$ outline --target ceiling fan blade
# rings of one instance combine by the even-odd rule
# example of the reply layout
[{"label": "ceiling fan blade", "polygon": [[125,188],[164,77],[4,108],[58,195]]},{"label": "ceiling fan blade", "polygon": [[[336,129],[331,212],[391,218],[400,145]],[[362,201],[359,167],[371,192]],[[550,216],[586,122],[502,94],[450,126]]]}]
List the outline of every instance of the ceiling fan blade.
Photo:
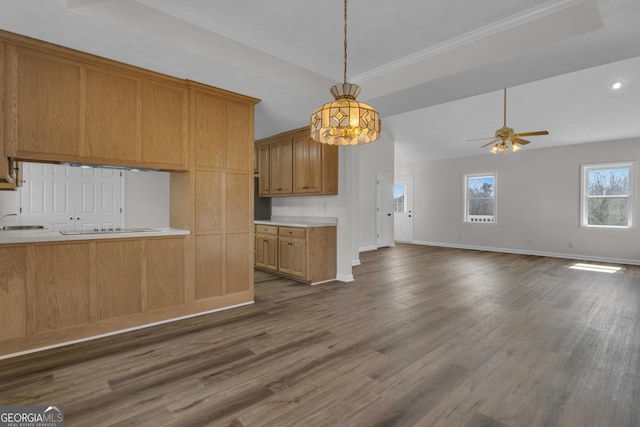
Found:
[{"label": "ceiling fan blade", "polygon": [[517,143],[521,145],[525,145],[530,143],[530,141],[529,141],[516,137],[511,141]]},{"label": "ceiling fan blade", "polygon": [[549,134],[549,132],[545,130],[546,131],[527,132],[523,133],[519,133],[515,135],[516,137],[525,136],[547,135]]},{"label": "ceiling fan blade", "polygon": [[480,148],[483,148],[492,144],[500,140],[499,138],[497,139],[495,139],[490,142],[486,144],[481,146]]},{"label": "ceiling fan blade", "polygon": [[466,140],[467,142],[474,141],[484,140],[493,139],[496,137],[494,136],[490,137],[482,138],[470,139]]}]

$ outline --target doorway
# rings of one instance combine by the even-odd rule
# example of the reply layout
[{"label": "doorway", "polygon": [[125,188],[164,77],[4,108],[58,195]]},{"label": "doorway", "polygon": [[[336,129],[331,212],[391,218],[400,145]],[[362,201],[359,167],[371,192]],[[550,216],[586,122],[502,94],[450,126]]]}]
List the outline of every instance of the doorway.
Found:
[{"label": "doorway", "polygon": [[409,242],[413,241],[413,177],[397,178],[393,187],[394,229],[394,240],[402,242]]},{"label": "doorway", "polygon": [[393,246],[393,202],[392,175],[378,172],[376,176],[376,245],[378,248],[385,247]]}]

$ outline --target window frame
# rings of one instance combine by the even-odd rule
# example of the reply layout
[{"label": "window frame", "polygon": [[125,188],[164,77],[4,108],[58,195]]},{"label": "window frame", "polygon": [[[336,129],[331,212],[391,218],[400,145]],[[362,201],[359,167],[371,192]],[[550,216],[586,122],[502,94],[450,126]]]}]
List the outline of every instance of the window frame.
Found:
[{"label": "window frame", "polygon": [[[498,174],[496,170],[492,172],[464,174],[463,179],[463,204],[464,208],[463,215],[463,222],[471,224],[483,224],[496,225],[498,221],[497,211],[498,211],[497,189]],[[469,178],[480,178],[482,177],[493,177],[493,221],[474,221],[470,220],[469,209]]]},{"label": "window frame", "polygon": [[[582,228],[593,229],[626,230],[634,228],[634,217],[635,213],[634,202],[634,191],[635,161],[625,161],[621,162],[598,163],[590,164],[581,164],[581,181],[580,204],[580,225]],[[594,170],[621,169],[619,168],[629,168],[628,184],[629,188],[627,199],[628,201],[627,206],[628,223],[626,226],[611,225],[603,225],[589,224],[588,203],[589,197],[588,193],[589,185],[589,171]],[[620,196],[609,196],[612,197],[622,197]]]}]

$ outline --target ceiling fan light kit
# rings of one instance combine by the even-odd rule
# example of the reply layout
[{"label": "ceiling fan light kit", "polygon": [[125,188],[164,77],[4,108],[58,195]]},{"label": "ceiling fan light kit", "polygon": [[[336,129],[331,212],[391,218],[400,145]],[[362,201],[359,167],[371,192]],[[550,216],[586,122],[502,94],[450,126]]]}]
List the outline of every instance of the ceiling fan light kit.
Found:
[{"label": "ceiling fan light kit", "polygon": [[366,144],[380,138],[381,121],[378,113],[375,108],[365,103],[358,102],[356,98],[360,91],[359,85],[347,83],[347,0],[344,0],[344,78],[343,83],[332,86],[330,91],[336,100],[321,106],[315,110],[310,119],[310,126],[311,138],[318,142],[333,145],[351,145]]},{"label": "ceiling fan light kit", "polygon": [[[520,133],[516,133],[513,128],[507,127],[506,123],[507,93],[506,87],[504,90],[504,122],[503,127],[497,130],[494,137],[490,138],[479,138],[482,139],[493,139],[490,142],[480,147],[483,148],[492,145],[491,149],[489,150],[492,154],[514,152],[519,151],[524,145],[529,144],[530,141],[522,139],[523,136],[529,136],[548,135],[549,131],[540,131]],[[475,141],[476,139],[468,141]]]}]

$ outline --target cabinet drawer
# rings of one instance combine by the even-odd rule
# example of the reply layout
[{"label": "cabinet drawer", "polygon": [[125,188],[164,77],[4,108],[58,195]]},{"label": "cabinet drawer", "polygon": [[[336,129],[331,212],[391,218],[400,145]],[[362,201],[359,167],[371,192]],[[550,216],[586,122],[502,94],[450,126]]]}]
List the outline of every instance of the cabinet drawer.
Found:
[{"label": "cabinet drawer", "polygon": [[296,238],[306,238],[306,229],[304,228],[282,227],[281,228],[280,226],[278,235],[281,236],[291,237]]},{"label": "cabinet drawer", "polygon": [[262,225],[255,225],[255,232],[257,233],[273,235],[278,235],[278,227],[276,226]]}]

